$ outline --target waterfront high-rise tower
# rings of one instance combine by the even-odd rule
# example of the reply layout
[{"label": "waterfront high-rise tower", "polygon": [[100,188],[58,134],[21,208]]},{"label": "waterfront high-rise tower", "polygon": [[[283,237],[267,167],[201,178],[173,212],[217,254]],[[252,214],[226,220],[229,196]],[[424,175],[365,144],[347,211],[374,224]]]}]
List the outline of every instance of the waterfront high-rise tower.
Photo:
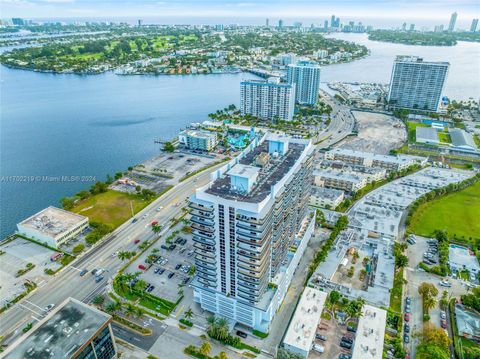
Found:
[{"label": "waterfront high-rise tower", "polygon": [[287,82],[291,84],[295,84],[296,89],[295,90],[296,102],[300,104],[311,105],[315,105],[317,101],[320,84],[320,76],[321,68],[316,62],[308,61],[299,61],[295,64],[290,64],[287,69]]},{"label": "waterfront high-rise tower", "polygon": [[266,133],[261,138],[257,136],[239,156],[212,174],[211,182],[205,186],[197,189],[190,199],[191,226],[194,244],[196,273],[191,285],[194,290],[194,301],[200,304],[202,309],[263,332],[268,332],[271,320],[282,303],[296,268],[305,250],[314,228],[314,216],[308,212],[308,202],[312,180],[311,169],[313,158],[313,145],[310,140],[296,139]]},{"label": "waterfront high-rise tower", "polygon": [[274,120],[278,119],[286,121],[291,121],[293,117],[295,102],[295,86],[291,84],[280,83],[278,78],[272,78],[267,81],[259,80],[250,80],[241,82],[241,93],[240,108],[242,115],[249,114],[258,118]]},{"label": "waterfront high-rise tower", "polygon": [[411,56],[397,56],[394,62],[391,77],[388,98],[389,105],[395,108],[404,108],[414,110],[437,111],[441,98],[449,67],[449,62],[425,62],[422,58]]},{"label": "waterfront high-rise tower", "polygon": [[470,31],[471,32],[476,32],[476,31],[478,24],[479,20],[480,19],[477,18],[473,19],[471,24]]}]

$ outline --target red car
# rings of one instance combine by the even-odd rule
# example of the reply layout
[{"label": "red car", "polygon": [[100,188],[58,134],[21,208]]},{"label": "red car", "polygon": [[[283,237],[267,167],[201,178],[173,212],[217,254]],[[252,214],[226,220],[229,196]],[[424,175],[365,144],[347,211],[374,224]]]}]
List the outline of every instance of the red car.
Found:
[{"label": "red car", "polygon": [[440,322],[442,328],[445,329],[447,328],[447,325],[446,320],[442,319]]},{"label": "red car", "polygon": [[146,269],[147,268],[143,265],[139,265],[138,268],[145,271]]},{"label": "red car", "polygon": [[405,321],[408,322],[409,322],[410,318],[410,314],[409,313],[405,313],[404,318]]},{"label": "red car", "polygon": [[134,244],[137,244],[141,242],[139,241],[141,240],[137,239],[135,241],[134,239]]},{"label": "red car", "polygon": [[158,225],[158,221],[152,221],[151,224],[153,226]]}]

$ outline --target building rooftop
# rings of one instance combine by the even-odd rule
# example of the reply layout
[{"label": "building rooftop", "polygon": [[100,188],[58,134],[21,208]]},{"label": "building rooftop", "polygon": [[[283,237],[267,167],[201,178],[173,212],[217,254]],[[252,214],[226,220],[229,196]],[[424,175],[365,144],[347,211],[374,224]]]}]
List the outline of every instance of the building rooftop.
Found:
[{"label": "building rooftop", "polygon": [[216,133],[208,131],[198,130],[192,129],[188,129],[181,132],[184,135],[192,137],[199,138],[209,139],[216,138]]},{"label": "building rooftop", "polygon": [[340,169],[352,172],[357,172],[366,174],[371,175],[381,174],[385,174],[386,170],[384,168],[364,166],[364,165],[346,163],[342,161],[334,160],[326,160],[324,159],[318,162],[318,166],[321,168],[329,168]]},{"label": "building rooftop", "polygon": [[87,217],[61,209],[51,206],[50,206],[19,223],[21,226],[33,229],[47,235],[56,237],[68,231],[79,224],[84,221]]},{"label": "building rooftop", "polygon": [[226,173],[231,176],[236,176],[248,178],[252,178],[256,176],[259,172],[260,168],[254,166],[248,165],[238,164],[234,166],[233,167],[233,168]]},{"label": "building rooftop", "polygon": [[463,148],[467,147],[472,149],[476,151],[477,147],[474,140],[472,135],[461,129],[450,129],[449,132],[453,146],[458,147],[463,147]]},{"label": "building rooftop", "polygon": [[324,169],[320,170],[315,170],[313,174],[322,178],[327,178],[350,182],[357,183],[364,181],[366,177],[362,174],[346,171],[334,169]]},{"label": "building rooftop", "polygon": [[300,161],[309,142],[302,143],[289,141],[288,151],[283,155],[270,156],[267,163],[261,167],[254,167],[258,169],[256,182],[248,193],[236,191],[231,184],[231,176],[244,172],[252,174],[254,166],[256,162],[256,158],[263,153],[269,152],[268,140],[265,140],[242,154],[235,161],[238,163],[231,163],[227,165],[227,171],[223,173],[210,183],[205,192],[212,195],[219,196],[225,199],[235,200],[253,203],[258,203],[264,200],[271,192],[273,187],[282,180],[293,167]]},{"label": "building rooftop", "polygon": [[395,62],[400,62],[415,63],[432,64],[445,65],[449,65],[449,62],[438,62],[428,61],[424,61],[424,59],[418,56],[417,56],[397,55]]},{"label": "building rooftop", "polygon": [[480,266],[475,254],[471,252],[469,248],[456,245],[449,245],[449,263],[454,266],[458,268],[465,268],[471,272],[480,272]]},{"label": "building rooftop", "polygon": [[416,126],[416,141],[419,142],[423,141],[426,142],[435,143],[439,143],[438,133],[436,129],[431,127]]},{"label": "building rooftop", "polygon": [[391,163],[395,163],[402,164],[414,161],[422,162],[427,159],[424,157],[408,155],[385,155],[377,154],[369,152],[358,151],[342,148],[335,148],[327,152],[330,153],[355,157],[360,157],[365,159],[374,160]]},{"label": "building rooftop", "polygon": [[241,85],[248,85],[250,84],[262,86],[267,86],[280,87],[291,88],[294,86],[291,84],[285,83],[275,82],[272,80],[267,79],[267,80],[254,79],[250,79],[250,80],[243,81],[242,80]]},{"label": "building rooftop", "polygon": [[111,316],[93,307],[87,305],[73,298],[70,298],[65,301],[56,309],[51,312],[30,330],[26,335],[21,337],[13,345],[9,347],[6,353],[5,359],[52,358],[70,358],[83,345],[91,339],[97,332],[111,321]]},{"label": "building rooftop", "polygon": [[364,305],[362,309],[362,315],[359,320],[352,357],[356,359],[381,359],[383,354],[384,337],[387,314],[385,310],[374,307],[370,305]]},{"label": "building rooftop", "polygon": [[480,338],[480,314],[476,312],[471,309],[459,304],[455,304],[455,314],[456,322],[459,334],[463,336],[474,337]]},{"label": "building rooftop", "polygon": [[306,287],[301,297],[289,326],[283,342],[288,345],[301,349],[304,351],[309,352],[316,332],[316,328],[320,320],[321,314],[327,297],[327,293],[310,287]]},{"label": "building rooftop", "polygon": [[312,186],[312,195],[313,195],[324,198],[331,199],[336,199],[341,196],[344,192],[344,191],[336,189],[332,189],[323,187]]}]

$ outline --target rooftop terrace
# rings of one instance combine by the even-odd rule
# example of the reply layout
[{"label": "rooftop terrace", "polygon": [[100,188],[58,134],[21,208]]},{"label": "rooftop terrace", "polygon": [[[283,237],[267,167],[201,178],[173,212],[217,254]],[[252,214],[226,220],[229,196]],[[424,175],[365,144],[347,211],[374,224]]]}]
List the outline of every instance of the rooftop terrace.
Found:
[{"label": "rooftop terrace", "polygon": [[[212,182],[209,188],[205,190],[206,193],[224,198],[225,199],[235,200],[252,203],[257,203],[262,201],[270,194],[272,187],[280,181],[292,168],[299,159],[307,146],[299,143],[289,142],[288,151],[282,156],[270,156],[267,163],[263,167],[259,167],[258,176],[255,183],[250,191],[241,193],[232,188],[230,174],[240,172],[234,169],[239,164],[249,166],[255,166],[255,160],[260,154],[269,152],[268,145],[268,141],[264,141],[253,149],[242,158],[226,173]],[[240,169],[245,168],[239,165]]]}]

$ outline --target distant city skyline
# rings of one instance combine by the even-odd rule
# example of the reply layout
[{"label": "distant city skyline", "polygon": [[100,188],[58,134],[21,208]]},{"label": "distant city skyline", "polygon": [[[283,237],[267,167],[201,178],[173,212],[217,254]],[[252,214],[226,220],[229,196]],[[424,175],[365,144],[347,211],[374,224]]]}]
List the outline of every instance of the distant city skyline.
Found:
[{"label": "distant city skyline", "polygon": [[131,1],[127,0],[108,1],[80,0],[0,0],[2,18],[15,17],[40,18],[112,17],[130,17],[134,16],[199,18],[203,17],[222,18],[230,18],[269,17],[272,24],[274,19],[317,18],[322,19],[332,14],[344,18],[363,18],[367,20],[373,18],[403,19],[407,21],[426,19],[442,21],[447,23],[452,13],[457,12],[460,23],[470,23],[472,19],[479,17],[480,7],[477,0],[463,0],[454,2],[446,0],[427,0],[420,3],[414,3],[403,0],[373,0],[360,2],[352,0],[326,0],[321,3],[311,0],[288,1],[284,0],[260,0],[255,2],[211,0],[187,0],[183,1],[177,0],[158,1],[146,0]]}]

